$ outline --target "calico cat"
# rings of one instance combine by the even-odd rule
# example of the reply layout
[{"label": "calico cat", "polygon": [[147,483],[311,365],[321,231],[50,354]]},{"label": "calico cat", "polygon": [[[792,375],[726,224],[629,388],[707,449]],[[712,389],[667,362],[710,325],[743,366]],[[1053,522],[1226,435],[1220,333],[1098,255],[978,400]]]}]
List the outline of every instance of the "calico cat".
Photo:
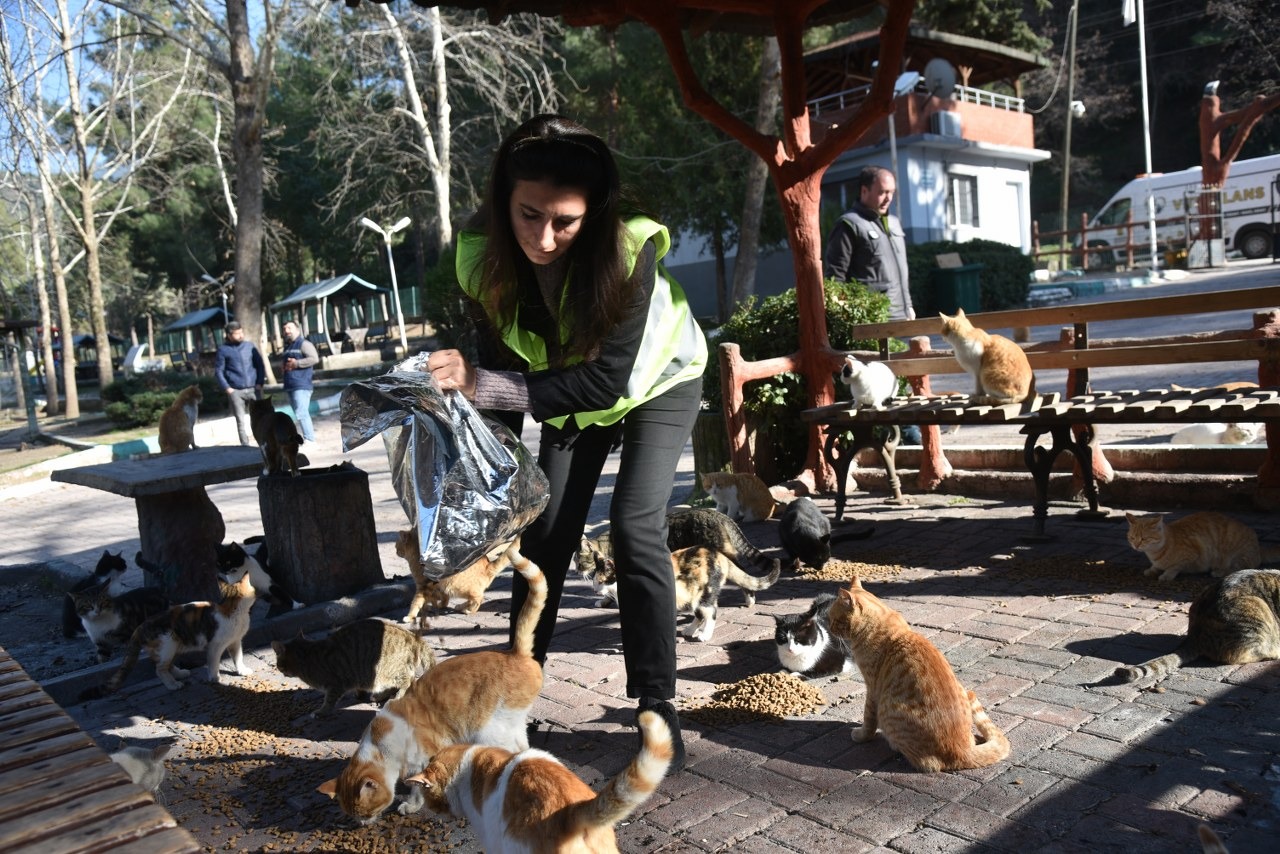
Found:
[{"label": "calico cat", "polygon": [[671,732],[659,714],[648,709],[637,716],[643,740],[637,756],[597,793],[552,755],[542,750],[528,749],[514,754],[502,748],[462,744],[450,745],[435,756],[425,770],[406,779],[421,786],[426,803],[433,811],[466,819],[485,851],[591,852],[597,854],[619,851],[613,826],[626,818],[656,790],[668,770],[673,754]]},{"label": "calico cat", "polygon": [[[751,543],[731,517],[712,508],[685,508],[670,513],[666,516],[668,549],[673,552],[683,548],[703,546],[723,554],[745,571],[755,570],[754,574],[770,574],[781,567],[780,559],[768,557]],[[595,560],[597,554],[611,559],[613,555],[610,532],[606,530],[595,538],[582,538],[577,557],[578,567],[583,576],[589,578],[596,572]]]},{"label": "calico cat", "polygon": [[271,395],[261,399],[250,401],[248,407],[252,432],[262,452],[264,460],[263,475],[287,472],[292,476],[299,476],[298,453],[303,441],[292,417],[287,413],[276,410]]},{"label": "calico cat", "polygon": [[702,486],[714,501],[717,510],[735,519],[740,519],[745,522],[762,521],[772,518],[777,503],[764,482],[755,474],[728,472],[707,472],[702,475]]},{"label": "calico cat", "polygon": [[75,612],[90,640],[94,643],[99,663],[109,661],[116,646],[128,645],[134,631],[149,618],[168,610],[171,604],[161,588],[149,586],[126,591],[118,596],[111,596],[109,584],[71,593]]},{"label": "calico cat", "polygon": [[978,401],[997,405],[1020,402],[1035,397],[1034,376],[1026,354],[1020,346],[1011,340],[976,327],[966,318],[963,309],[958,309],[954,317],[941,313],[942,326],[941,335],[953,348],[955,357],[963,369],[973,377],[976,383],[975,397]]},{"label": "calico cat", "polygon": [[1150,677],[1163,677],[1200,656],[1220,664],[1239,664],[1280,659],[1280,570],[1249,569],[1232,573],[1201,591],[1190,606],[1186,638],[1175,651],[1138,665],[1118,667],[1114,674],[1123,681],[1131,682]]},{"label": "calico cat", "polygon": [[92,588],[105,585],[109,594],[118,594],[120,590],[120,581],[128,566],[121,553],[113,554],[105,550],[95,566],[93,573],[77,582],[72,586],[64,597],[61,620],[63,637],[73,639],[83,632],[84,628],[77,610],[77,606],[72,594],[86,592]]},{"label": "calico cat", "polygon": [[1252,444],[1258,441],[1263,425],[1258,422],[1230,422],[1226,423],[1202,423],[1192,424],[1175,431],[1170,440],[1170,444],[1203,445],[1212,445],[1216,444],[1239,445]]},{"label": "calico cat", "polygon": [[[258,547],[252,556],[243,546],[235,542],[215,545],[217,573],[227,577],[235,576],[242,567],[247,568],[251,583],[258,597],[269,603],[267,618],[275,617],[290,610],[304,607],[303,603],[295,601],[273,575],[269,561],[266,543],[259,538],[248,538],[245,545],[257,542]],[[140,554],[136,560],[141,560]]]},{"label": "calico cat", "polygon": [[442,610],[448,607],[452,600],[461,600],[465,603],[460,611],[467,614],[475,613],[483,603],[485,593],[494,580],[511,562],[507,554],[510,543],[504,543],[479,558],[463,570],[438,581],[427,578],[422,569],[416,528],[399,531],[395,549],[398,556],[405,559],[414,578],[416,590],[408,612],[401,622],[411,623],[418,617],[423,605]]},{"label": "calico cat", "polygon": [[1160,580],[1173,580],[1177,575],[1210,572],[1217,578],[1237,570],[1257,567],[1266,560],[1274,560],[1278,555],[1277,550],[1269,547],[1264,554],[1255,531],[1238,521],[1215,511],[1200,511],[1171,522],[1165,522],[1165,514],[1139,516],[1126,513],[1129,526],[1127,538],[1131,547],[1144,553],[1152,564],[1143,574],[1150,576],[1160,572]]},{"label": "calico cat", "polygon": [[352,690],[366,693],[379,705],[403,695],[413,681],[435,664],[435,655],[426,639],[389,621],[377,618],[365,618],[341,627],[325,638],[311,640],[300,634],[288,642],[272,641],[277,667],[284,675],[302,680],[309,686],[325,692],[322,704],[311,716],[318,717],[329,715],[339,700]]},{"label": "calico cat", "polygon": [[[878,728],[887,741],[918,770],[928,772],[985,767],[1004,760],[1011,748],[1005,734],[992,722],[975,695],[960,684],[946,658],[929,640],[912,630],[906,620],[863,587],[856,575],[849,589],[842,589],[828,611],[832,634],[848,639],[856,663],[866,684],[863,725],[852,733],[855,743],[873,739]],[[976,743],[973,731],[975,726],[982,741]]]},{"label": "calico cat", "polygon": [[175,606],[144,621],[131,636],[123,663],[104,685],[87,689],[80,694],[81,701],[103,697],[117,690],[135,665],[142,649],[146,648],[156,667],[156,675],[169,690],[177,690],[190,672],[173,664],[180,653],[205,650],[208,682],[220,682],[219,665],[224,652],[230,652],[236,674],[244,676],[253,674],[243,659],[242,641],[249,627],[249,611],[255,599],[248,571],[242,571],[234,580],[220,579],[222,598],[218,604],[200,601]]},{"label": "calico cat", "polygon": [[127,746],[113,753],[108,757],[122,768],[134,784],[156,795],[166,775],[167,771],[164,760],[172,749],[172,743],[151,748],[136,746]]},{"label": "calico cat", "polygon": [[848,354],[840,376],[841,381],[850,388],[852,399],[858,408],[867,407],[879,410],[884,408],[884,404],[896,394],[898,386],[898,380],[886,363],[875,361],[864,363]]},{"label": "calico cat", "polygon": [[[749,575],[720,552],[701,546],[678,549],[672,553],[671,560],[676,582],[676,613],[691,613],[695,618],[685,636],[707,643],[713,635],[718,608],[718,596],[725,581],[732,581],[742,589],[748,609],[755,605],[755,592],[771,587],[780,576],[780,567],[775,566],[770,575],[762,578]],[[591,574],[585,576],[599,596],[598,606],[617,604],[617,581],[614,560],[596,551],[590,563],[594,568]],[[580,571],[585,564],[579,563]]]},{"label": "calico cat", "polygon": [[198,415],[198,408],[203,399],[202,392],[198,384],[193,384],[180,391],[173,403],[160,416],[158,427],[158,442],[161,454],[181,452],[196,448],[194,433]]},{"label": "calico cat", "polygon": [[775,615],[775,640],[779,660],[784,669],[807,678],[851,674],[853,670],[852,652],[846,639],[831,634],[829,623],[829,610],[835,599],[834,594],[824,593],[816,597],[809,609],[798,615]]},{"label": "calico cat", "polygon": [[[396,781],[422,771],[436,754],[450,744],[479,743],[516,750],[528,749],[527,714],[540,693],[543,681],[542,668],[532,655],[534,629],[547,599],[547,582],[538,566],[519,554],[519,540],[508,549],[511,563],[529,585],[529,594],[515,624],[513,648],[502,651],[485,651],[454,655],[433,667],[414,682],[404,696],[390,701],[378,711],[365,731],[353,756],[338,776],[323,783],[317,790],[336,799],[343,812],[365,825],[375,820],[394,801]],[[397,809],[402,815],[418,811],[424,802],[421,789],[414,787]]]}]

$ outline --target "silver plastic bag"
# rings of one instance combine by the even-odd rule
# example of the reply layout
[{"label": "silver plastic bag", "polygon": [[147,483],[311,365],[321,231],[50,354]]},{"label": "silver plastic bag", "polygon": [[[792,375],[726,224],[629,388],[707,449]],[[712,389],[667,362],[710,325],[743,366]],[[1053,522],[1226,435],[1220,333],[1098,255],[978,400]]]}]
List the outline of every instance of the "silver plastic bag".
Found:
[{"label": "silver plastic bag", "polygon": [[346,386],[339,399],[343,448],[348,451],[381,434],[386,447],[393,486],[411,524],[416,524],[424,574],[437,580],[459,572],[499,545],[513,540],[546,507],[550,485],[530,452],[507,426],[481,415],[458,391],[442,392],[432,375],[424,370],[427,353],[406,360],[388,373]]}]

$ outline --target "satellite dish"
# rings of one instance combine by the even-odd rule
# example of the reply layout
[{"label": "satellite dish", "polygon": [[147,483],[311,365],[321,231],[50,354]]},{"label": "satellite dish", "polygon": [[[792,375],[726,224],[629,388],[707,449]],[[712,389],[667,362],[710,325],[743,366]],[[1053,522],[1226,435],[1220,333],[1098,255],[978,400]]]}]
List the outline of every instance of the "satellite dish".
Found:
[{"label": "satellite dish", "polygon": [[908,71],[901,74],[895,82],[894,89],[894,97],[897,98],[913,91],[920,80],[921,76],[918,72]]},{"label": "satellite dish", "polygon": [[945,58],[935,57],[926,64],[924,72],[925,85],[931,96],[943,98],[950,98],[957,81],[957,71]]}]

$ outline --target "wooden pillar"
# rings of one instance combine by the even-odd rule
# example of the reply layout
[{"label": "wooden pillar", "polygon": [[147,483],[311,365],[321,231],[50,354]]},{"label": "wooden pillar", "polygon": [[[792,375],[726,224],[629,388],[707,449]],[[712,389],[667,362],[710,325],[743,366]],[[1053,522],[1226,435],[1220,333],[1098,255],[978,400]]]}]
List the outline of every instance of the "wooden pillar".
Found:
[{"label": "wooden pillar", "polygon": [[747,441],[746,419],[744,410],[741,371],[743,363],[737,343],[723,343],[718,346],[722,403],[731,467],[736,473],[754,473],[754,464]]},{"label": "wooden pillar", "polygon": [[[952,474],[953,468],[943,453],[940,437],[940,427],[936,424],[920,425],[921,441],[921,454],[917,482],[918,487],[925,490],[934,490],[944,479]],[[931,351],[930,336],[915,336],[908,341],[908,351],[911,356],[928,355]],[[932,397],[929,375],[907,377],[914,394]]]},{"label": "wooden pillar", "polygon": [[[1264,510],[1280,510],[1280,422],[1268,419],[1265,423],[1267,455],[1258,473],[1258,480],[1254,495],[1254,504]],[[1253,331],[1255,336],[1266,339],[1280,338],[1280,309],[1272,309],[1256,313],[1253,317]],[[1280,358],[1274,348],[1269,348],[1263,358],[1259,360],[1258,375],[1258,385],[1264,387],[1280,386]]]},{"label": "wooden pillar", "polygon": [[221,543],[225,535],[224,520],[202,485],[155,495],[136,496],[142,557],[159,570],[145,572],[146,584],[161,587],[173,602],[218,601],[220,597],[216,574],[216,545]]}]

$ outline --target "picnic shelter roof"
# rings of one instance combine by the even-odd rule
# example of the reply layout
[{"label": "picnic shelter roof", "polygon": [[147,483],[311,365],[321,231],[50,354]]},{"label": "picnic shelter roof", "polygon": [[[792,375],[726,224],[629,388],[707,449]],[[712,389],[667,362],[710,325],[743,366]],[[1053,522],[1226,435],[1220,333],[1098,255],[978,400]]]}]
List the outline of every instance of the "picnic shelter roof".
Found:
[{"label": "picnic shelter roof", "polygon": [[166,332],[176,331],[203,326],[211,326],[218,327],[225,326],[232,318],[220,305],[197,310],[189,313],[163,327],[161,331]]},{"label": "picnic shelter roof", "polygon": [[355,298],[391,292],[388,288],[379,287],[353,274],[344,275],[303,285],[278,302],[272,303],[270,307],[273,311],[311,301],[339,295]]}]

